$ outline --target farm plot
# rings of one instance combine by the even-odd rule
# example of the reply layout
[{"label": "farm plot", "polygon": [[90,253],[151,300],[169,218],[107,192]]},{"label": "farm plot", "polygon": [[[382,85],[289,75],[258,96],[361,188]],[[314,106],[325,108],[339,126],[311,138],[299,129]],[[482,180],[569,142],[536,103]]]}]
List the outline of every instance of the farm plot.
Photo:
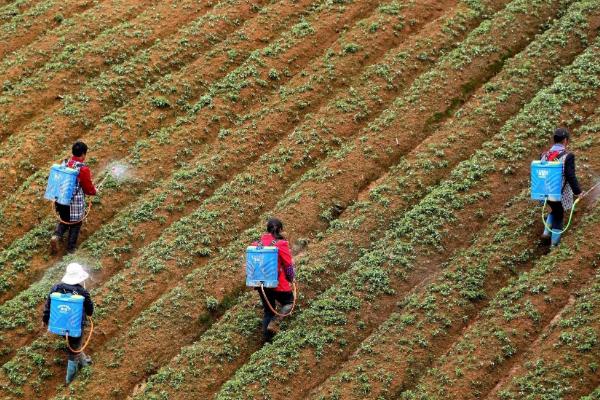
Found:
[{"label": "farm plot", "polygon": [[[120,225],[114,225],[99,237],[100,240],[96,240],[94,245],[90,246],[94,251],[97,254],[102,251],[104,247],[97,248],[100,246],[105,246],[105,240],[109,235],[110,231],[111,241],[118,246],[122,246],[124,245],[119,243],[123,238],[115,233],[120,232],[136,238],[140,236],[138,235],[131,234],[132,222],[131,218],[126,218],[125,220],[119,218],[116,222]],[[169,181],[161,188],[161,192],[150,197],[149,199],[145,199],[142,204],[138,204],[132,209],[146,209],[149,207],[155,208],[162,202],[164,202],[166,196],[171,193],[173,189],[174,181]],[[168,218],[168,214],[173,212],[170,209],[173,206],[168,204],[163,208],[170,211],[165,214]],[[340,57],[340,60],[344,60],[344,63],[348,63],[348,58],[351,64],[353,60],[349,57]],[[202,181],[198,182],[193,181],[186,185],[191,189],[195,184],[202,183]],[[149,226],[140,226],[140,234],[146,231]],[[143,218],[136,221],[137,225],[142,224],[147,221]],[[163,225],[159,218],[156,217],[158,226],[159,227]],[[202,171],[201,166],[196,167],[195,173]],[[342,66],[337,63],[332,63],[328,65]],[[213,163],[211,163],[211,169],[217,166]],[[221,165],[218,169],[222,170],[225,166]],[[128,211],[122,214],[126,215],[132,211]],[[178,189],[185,189],[179,185]],[[190,175],[188,179],[193,178]],[[228,150],[226,147],[224,150]],[[195,172],[193,170],[189,172]]]},{"label": "farm plot", "polygon": [[[157,248],[159,247],[158,245]],[[182,225],[183,225],[183,224],[182,223]],[[114,299],[113,298],[113,300],[114,300]]]},{"label": "farm plot", "polygon": [[[449,223],[459,220],[472,228],[483,222],[476,216],[476,211],[490,201],[501,204],[507,200],[508,189],[502,194],[506,200],[498,200],[499,192],[490,192],[479,182],[476,190],[467,190],[487,175],[504,175],[508,170],[501,164],[508,163],[500,149],[507,146],[517,146],[521,150],[506,148],[513,159],[529,154],[546,139],[541,134],[536,140],[536,134],[545,131],[542,124],[552,124],[558,121],[536,119],[536,111],[549,115],[549,108],[537,106],[546,104],[547,95],[554,97],[550,89],[540,94],[518,117],[507,124],[496,140],[505,144],[490,143],[485,151],[481,151],[468,162],[462,163],[452,175],[458,180],[454,183],[449,182],[433,190],[421,203],[393,225],[397,231],[393,231],[380,240],[382,248],[365,254],[337,284],[331,287],[299,317],[296,328],[287,331],[271,346],[265,347],[256,353],[223,388],[220,395],[224,398],[242,396],[251,397],[280,388],[281,392],[310,389],[310,381],[320,379],[320,374],[308,374],[321,368],[330,370],[335,362],[328,363],[326,357],[335,358],[352,351],[352,342],[369,331],[369,327],[394,306],[394,302],[375,301],[392,292],[399,292],[415,285],[409,278],[423,271],[427,264],[439,265],[446,256],[438,253],[436,263],[434,250],[440,246],[440,239],[445,246],[456,246],[456,231],[451,239],[443,235]],[[580,70],[581,66],[590,67],[597,44],[579,58],[571,71],[575,79],[573,96],[581,101],[594,101],[597,91],[594,83],[579,85],[577,75],[583,73],[580,79],[587,79],[587,73]],[[280,359],[282,353],[286,354],[282,359],[291,357],[296,369],[277,372],[276,380],[266,378],[267,371],[275,371],[276,365],[269,360]],[[511,131],[523,138],[516,143],[505,143],[506,135]],[[413,254],[428,254],[426,260],[412,261]],[[566,104],[572,100],[559,100],[560,95],[551,105]],[[555,83],[561,87],[570,80],[564,77]],[[444,204],[451,204],[460,211],[454,214]],[[297,379],[303,381],[302,385],[293,384]],[[587,95],[576,94],[582,88]],[[554,109],[557,119],[561,109]],[[489,180],[490,188],[498,183]],[[435,327],[425,332],[436,332]],[[320,324],[310,323],[319,319]]]},{"label": "farm plot", "polygon": [[[457,118],[418,147],[389,174],[375,183],[367,194],[361,196],[351,210],[346,210],[324,236],[325,240],[317,244],[311,244],[300,260],[302,281],[307,286],[303,291],[304,300],[325,288],[330,281],[326,277],[357,257],[358,250],[368,245],[368,237],[378,237],[380,229],[388,224],[392,215],[402,212],[402,207],[415,202],[426,187],[444,174],[446,169],[460,160],[461,151],[483,141],[486,135],[470,128],[484,122],[494,125],[483,117],[503,119],[495,113],[508,94],[514,91],[526,96],[526,92],[518,92],[519,87],[535,90],[532,81],[515,79],[515,72],[530,60],[511,63],[506,68],[506,76],[514,78],[503,81],[500,74],[494,84],[498,91],[473,98],[475,103],[484,105],[477,112],[461,112]],[[223,362],[239,362],[250,346],[257,345],[252,339],[256,331],[248,328],[245,318],[238,317],[237,313],[249,314],[245,307],[250,308],[254,300],[251,296],[224,318],[227,322],[210,330],[200,343],[194,345],[174,361],[167,372],[162,370],[154,380],[166,381],[154,393],[166,390],[170,387],[169,380],[165,380],[165,373],[179,380],[177,387],[185,386],[187,390],[198,391],[200,386],[207,385],[211,387],[225,376]],[[285,220],[300,221],[305,228],[310,218],[319,213],[301,213],[312,199],[305,195],[316,188],[317,183],[311,178],[293,186],[277,207],[273,214],[284,216]],[[186,301],[181,294],[194,291],[193,287],[206,280],[206,275],[196,276],[184,289],[174,291],[168,301],[162,300],[156,307],[156,312],[145,313],[144,321],[154,321],[153,326],[161,319],[158,315],[176,315],[180,307],[186,308]],[[321,181],[321,185],[328,185],[320,192],[337,195],[334,188],[338,183],[334,175],[326,182]],[[550,38],[557,34],[556,39],[566,33],[557,28],[548,31],[538,43],[553,43]],[[200,375],[195,370],[206,357],[215,357],[214,362],[204,364]],[[317,274],[305,274],[305,268],[312,264],[319,266]],[[196,301],[200,298],[208,299],[208,294],[196,291],[198,295],[189,296]],[[534,42],[525,54],[537,54],[537,46]],[[451,132],[460,132],[462,141],[458,142]],[[145,324],[140,323],[132,330],[136,332]],[[565,19],[562,26],[570,26],[569,21]],[[214,264],[231,263],[225,259]],[[186,367],[178,368],[183,359]],[[437,160],[425,165],[424,160]],[[525,75],[533,79],[534,75],[530,72]],[[233,246],[243,247],[243,241]],[[219,351],[220,347],[215,342],[221,343],[223,351]],[[157,335],[157,330],[153,329],[152,335]],[[314,172],[306,175],[312,178]],[[572,9],[572,17],[577,14]],[[517,59],[526,59],[522,55]],[[234,251],[235,247],[225,252]],[[406,195],[407,190],[412,196]]]},{"label": "farm plot", "polygon": [[[549,132],[560,124],[573,129],[580,178],[585,187],[597,179],[597,126],[600,72],[594,61],[599,55],[600,4],[591,0],[533,0],[356,1],[348,0],[214,1],[179,0],[167,2],[18,0],[0,3],[0,23],[8,29],[0,63],[1,164],[0,239],[0,387],[3,398],[133,398],[137,399],[192,398],[517,398],[532,386],[551,389],[558,397],[591,396],[597,383],[591,337],[596,322],[588,305],[594,301],[593,268],[570,273],[568,265],[597,262],[579,256],[575,249],[593,250],[579,235],[594,235],[595,204],[580,210],[559,251],[544,256],[536,244],[540,211],[526,200],[527,164],[546,145]],[[68,152],[71,142],[79,137],[91,146],[89,163],[98,179],[110,160],[128,161],[135,178],[124,183],[110,179],[96,199],[76,254],[50,257],[45,248],[55,220],[42,198],[48,166]],[[283,218],[296,256],[301,291],[299,308],[270,346],[260,342],[260,311],[254,291],[243,292],[242,249],[259,235],[268,215]],[[95,364],[83,370],[74,384],[65,388],[62,343],[53,335],[40,335],[39,310],[48,290],[70,261],[83,261],[91,270],[97,328],[90,348]],[[557,275],[547,292],[509,296],[534,281]],[[505,296],[516,299],[525,312],[505,320]],[[475,362],[471,343],[487,341],[483,367]],[[515,354],[503,355],[504,343],[499,331],[506,332]],[[563,261],[568,268],[545,268]],[[533,303],[538,320],[530,317]]]},{"label": "farm plot", "polygon": [[48,0],[32,4],[33,2],[19,1],[0,9],[0,21],[2,21],[0,28],[0,59],[6,55],[32,42],[40,35],[64,23],[68,24],[71,22],[70,18],[76,18],[78,14],[82,13],[94,6],[94,2],[90,1],[71,2],[65,3],[60,1]]}]

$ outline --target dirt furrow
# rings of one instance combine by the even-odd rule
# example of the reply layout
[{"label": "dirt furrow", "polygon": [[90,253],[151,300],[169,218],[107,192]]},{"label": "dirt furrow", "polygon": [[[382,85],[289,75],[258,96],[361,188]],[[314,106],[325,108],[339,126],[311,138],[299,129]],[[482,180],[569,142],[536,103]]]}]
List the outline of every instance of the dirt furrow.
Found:
[{"label": "dirt furrow", "polygon": [[31,43],[38,37],[47,31],[54,29],[67,20],[95,6],[95,2],[88,0],[71,1],[67,2],[56,0],[46,0],[31,6],[24,10],[22,10],[9,21],[0,26],[0,61],[8,54]]},{"label": "dirt furrow", "polygon": [[[585,9],[574,12],[539,38],[507,65],[497,77],[486,85],[487,89],[476,95],[471,102],[458,112],[456,117],[413,151],[390,173],[373,184],[367,194],[361,194],[356,207],[351,212],[345,211],[324,236],[325,241],[313,244],[305,231],[309,221],[317,227],[324,221],[314,221],[315,217],[324,213],[304,211],[307,204],[317,201],[324,205],[336,202],[340,210],[353,201],[350,197],[338,198],[334,189],[338,184],[335,173],[331,175],[324,190],[310,178],[292,187],[272,213],[282,217],[290,227],[300,226],[303,232],[292,231],[296,237],[300,234],[302,241],[311,243],[303,252],[298,265],[330,263],[323,273],[321,269],[315,283],[301,273],[304,303],[325,288],[333,273],[356,259],[359,250],[368,247],[368,238],[379,235],[381,229],[389,224],[391,216],[404,212],[409,204],[414,204],[427,189],[445,174],[446,170],[468,156],[471,149],[477,148],[486,138],[539,89],[552,79],[552,71],[558,71],[562,62],[569,63],[584,43],[563,45],[576,37],[586,37],[585,33],[573,29],[573,21],[591,10]],[[251,296],[238,305],[194,344],[153,377],[142,396],[167,392],[173,396],[185,386],[184,392],[204,397],[225,380],[260,344],[255,339],[259,333],[238,314],[254,315],[255,298]],[[176,315],[185,302],[178,294],[187,292],[207,277],[187,281],[186,288],[179,288],[160,300],[160,314]],[[127,338],[144,337],[141,323],[127,334]],[[203,363],[202,372],[199,376],[188,367],[208,358],[212,361]],[[142,318],[146,321],[156,321],[161,318],[153,312],[146,312]],[[171,377],[181,380],[176,391],[168,382]],[[597,29],[593,23],[584,29],[589,36]],[[190,296],[196,303],[199,298],[207,298],[207,293]],[[449,140],[455,132],[460,132],[461,141]],[[330,218],[336,214],[326,207],[324,212]],[[235,251],[235,246],[243,247],[243,243],[237,243],[224,253]],[[335,261],[328,257],[322,254],[335,254]],[[210,264],[228,263],[217,260]],[[310,192],[322,194],[311,197]],[[487,126],[482,132],[477,127]],[[153,329],[152,335],[157,335],[157,330]],[[396,187],[402,182],[402,189]],[[537,72],[530,70],[533,65]],[[221,348],[227,351],[214,350]]]},{"label": "dirt furrow", "polygon": [[[360,338],[366,336],[395,306],[395,298],[389,293],[402,293],[415,285],[414,278],[439,267],[447,258],[447,254],[466,241],[464,232],[476,232],[486,219],[478,216],[492,211],[490,201],[501,204],[520,188],[513,182],[503,182],[502,176],[508,171],[498,159],[503,155],[499,148],[514,146],[521,150],[516,153],[511,149],[511,161],[535,152],[534,148],[547,141],[545,133],[560,119],[558,105],[565,106],[573,100],[579,103],[597,94],[592,82],[572,86],[570,93],[551,94],[552,88],[542,94],[515,119],[511,120],[489,146],[453,171],[451,180],[435,189],[416,207],[395,224],[389,238],[380,238],[379,248],[366,254],[343,275],[339,284],[332,287],[294,321],[295,328],[287,331],[277,339],[273,346],[264,347],[252,357],[250,362],[238,370],[232,379],[225,384],[219,394],[219,398],[252,398],[256,396],[281,395],[302,397],[333,368],[360,343]],[[294,366],[293,370],[280,371],[269,361],[280,357],[288,359]],[[595,57],[595,53],[589,50],[570,71],[582,73],[577,68]],[[555,97],[551,113],[537,105],[546,102],[546,96]],[[500,183],[501,178],[505,191],[490,193],[489,187],[497,187]],[[461,221],[461,226],[468,228],[457,231],[449,229],[457,221]],[[507,139],[509,132],[520,137],[517,143]],[[402,359],[388,365],[393,366],[408,360]],[[562,87],[565,81],[560,80],[554,85]],[[436,248],[444,249],[444,254],[434,252]],[[544,113],[544,119],[539,118],[538,111]],[[373,371],[380,377],[382,372],[378,369]],[[484,178],[485,184],[477,183]],[[582,90],[586,95],[579,97]]]},{"label": "dirt furrow", "polygon": [[[16,170],[15,164],[25,169],[30,168],[21,156],[25,152],[32,152],[32,159],[50,152],[44,148],[42,153],[26,139],[37,132],[36,128],[23,126],[30,121],[36,127],[36,116],[50,112],[77,113],[70,106],[68,95],[73,93],[78,87],[111,67],[115,68],[134,53],[150,48],[157,41],[176,33],[179,28],[212,8],[203,6],[199,0],[172,0],[167,2],[161,2],[138,15],[133,19],[106,30],[93,40],[65,47],[62,52],[53,56],[44,66],[31,76],[11,84],[9,90],[5,91],[2,98],[7,111],[3,113],[0,129],[0,137],[10,136],[11,140],[8,147],[5,140],[0,148],[0,163],[9,168],[9,173],[0,177],[1,184],[14,185]],[[69,126],[57,125],[54,132],[59,136],[63,130],[68,132]],[[11,186],[7,186],[4,192],[9,191]],[[161,19],[161,24],[155,23]]]}]

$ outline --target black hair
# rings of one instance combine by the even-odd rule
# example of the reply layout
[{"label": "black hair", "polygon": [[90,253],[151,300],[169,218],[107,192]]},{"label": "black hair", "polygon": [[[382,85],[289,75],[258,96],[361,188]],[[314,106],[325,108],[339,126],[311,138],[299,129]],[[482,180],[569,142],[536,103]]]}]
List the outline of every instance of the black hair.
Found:
[{"label": "black hair", "polygon": [[283,235],[282,234],[283,228],[283,224],[279,219],[275,218],[270,218],[267,222],[267,232],[273,235],[276,240],[280,240],[284,239]]},{"label": "black hair", "polygon": [[557,128],[554,132],[553,139],[555,144],[556,143],[563,143],[565,139],[569,140],[570,139],[570,135],[569,131],[565,128]]},{"label": "black hair", "polygon": [[77,157],[81,157],[82,155],[87,154],[88,148],[88,147],[84,142],[78,141],[73,144],[72,149],[72,154]]}]

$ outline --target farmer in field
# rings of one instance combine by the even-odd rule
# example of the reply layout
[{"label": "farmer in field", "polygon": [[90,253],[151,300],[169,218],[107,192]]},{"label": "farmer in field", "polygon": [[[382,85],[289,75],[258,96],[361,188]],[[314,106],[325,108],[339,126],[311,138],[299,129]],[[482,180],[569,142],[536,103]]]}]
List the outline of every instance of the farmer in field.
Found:
[{"label": "farmer in field", "polygon": [[[548,201],[547,204],[551,207],[551,212],[548,216],[546,222],[546,226],[541,238],[542,243],[546,245],[557,246],[560,242],[561,234],[557,232],[563,230],[563,222],[565,210],[569,210],[573,207],[574,201],[582,192],[579,185],[576,175],[575,166],[575,158],[574,154],[569,152],[568,148],[570,137],[569,131],[564,128],[559,128],[554,131],[553,140],[553,145],[549,150],[542,154],[541,160],[546,161],[560,161],[563,165],[564,177],[561,201]],[[552,228],[552,233],[548,228]]]},{"label": "farmer in field", "polygon": [[82,329],[81,336],[77,337],[68,336],[67,359],[66,383],[69,384],[74,378],[80,368],[91,364],[91,357],[87,356],[83,351],[78,352],[81,348],[84,335],[83,330],[86,318],[85,315],[92,316],[94,310],[94,306],[89,293],[85,288],[85,280],[90,276],[79,263],[71,263],[66,267],[66,272],[61,281],[52,287],[46,301],[42,317],[44,326],[48,325],[50,317],[50,312],[51,294],[56,292],[58,293],[79,295],[84,297],[83,310],[85,314],[82,319]]},{"label": "farmer in field", "polygon": [[[264,311],[263,326],[263,333],[265,341],[269,342],[277,332],[279,323],[282,317],[276,315],[274,311],[277,303],[281,304],[280,315],[286,315],[291,311],[294,300],[294,296],[291,286],[295,277],[295,270],[288,242],[285,239],[283,233],[283,223],[278,219],[272,218],[267,221],[267,232],[261,236],[260,241],[263,246],[276,246],[278,249],[278,286],[275,288],[264,288],[264,296],[261,289],[258,288]],[[258,245],[257,241],[252,245]]]},{"label": "farmer in field", "polygon": [[85,195],[95,195],[97,191],[96,188],[92,182],[90,169],[85,163],[88,148],[85,143],[78,141],[72,145],[72,157],[64,162],[67,167],[79,170],[77,184],[70,205],[55,204],[56,211],[60,217],[60,220],[51,239],[50,244],[52,254],[56,254],[58,250],[59,244],[63,239],[64,234],[68,231],[67,248],[67,252],[71,253],[75,250],[78,238],[85,214]]}]

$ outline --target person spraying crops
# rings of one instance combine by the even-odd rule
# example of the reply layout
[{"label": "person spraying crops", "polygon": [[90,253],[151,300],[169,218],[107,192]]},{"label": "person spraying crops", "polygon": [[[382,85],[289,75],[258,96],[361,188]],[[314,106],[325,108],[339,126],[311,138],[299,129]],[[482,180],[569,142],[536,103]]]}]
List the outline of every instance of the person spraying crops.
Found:
[{"label": "person spraying crops", "polygon": [[[272,218],[267,221],[267,232],[262,235],[260,239],[247,248],[246,259],[246,285],[257,289],[265,312],[262,325],[264,340],[270,342],[278,330],[280,321],[286,316],[290,315],[294,308],[296,299],[295,269],[289,245],[283,234],[283,223],[278,219]],[[276,310],[276,303],[280,304],[280,311]]]},{"label": "person spraying crops", "polygon": [[53,166],[51,172],[45,198],[52,200],[59,220],[50,242],[51,254],[58,253],[59,244],[63,239],[64,234],[68,231],[67,246],[67,252],[72,253],[75,249],[82,224],[86,214],[85,196],[96,196],[97,190],[92,181],[90,169],[85,163],[88,147],[85,143],[78,141],[72,145],[72,157],[66,160],[60,165]]},{"label": "person spraying crops", "polygon": [[91,320],[94,310],[94,306],[89,293],[85,288],[85,280],[90,276],[79,263],[70,263],[66,268],[66,272],[61,281],[52,287],[46,301],[43,313],[42,321],[51,333],[64,336],[66,341],[67,362],[66,381],[67,385],[72,382],[80,368],[87,366],[91,363],[91,358],[83,352],[89,341],[93,330],[92,326],[86,343],[82,345],[86,320],[85,315]]},{"label": "person spraying crops", "polygon": [[543,200],[550,207],[551,212],[544,221],[544,231],[541,237],[541,244],[555,246],[560,243],[561,235],[564,231],[563,227],[565,210],[572,210],[582,192],[576,175],[574,154],[568,151],[570,136],[569,131],[563,128],[559,128],[554,131],[552,148],[542,154],[540,162],[534,162],[532,172],[532,197],[539,200]]}]

